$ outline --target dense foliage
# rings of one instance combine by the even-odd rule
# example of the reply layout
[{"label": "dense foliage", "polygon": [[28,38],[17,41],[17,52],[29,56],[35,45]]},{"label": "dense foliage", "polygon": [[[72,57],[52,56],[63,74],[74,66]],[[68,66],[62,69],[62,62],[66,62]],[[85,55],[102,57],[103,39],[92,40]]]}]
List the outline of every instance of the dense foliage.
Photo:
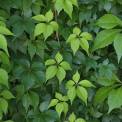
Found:
[{"label": "dense foliage", "polygon": [[122,13],[122,0],[0,0],[0,122],[122,122],[122,58]]}]

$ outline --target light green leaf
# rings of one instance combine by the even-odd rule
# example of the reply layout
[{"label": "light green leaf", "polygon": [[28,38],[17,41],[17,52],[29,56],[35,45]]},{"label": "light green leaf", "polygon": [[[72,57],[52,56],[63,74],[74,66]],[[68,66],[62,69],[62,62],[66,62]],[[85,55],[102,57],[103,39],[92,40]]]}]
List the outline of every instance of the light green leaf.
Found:
[{"label": "light green leaf", "polygon": [[87,101],[88,95],[87,91],[84,87],[80,86],[78,86],[76,90],[77,95],[80,99],[84,101],[87,106]]},{"label": "light green leaf", "polygon": [[57,104],[59,100],[57,99],[52,99],[50,103],[48,108],[55,106]]},{"label": "light green leaf", "polygon": [[88,41],[84,38],[83,37],[80,41],[80,44],[82,48],[83,49],[87,52],[88,56],[89,54],[89,45]]},{"label": "light green leaf", "polygon": [[80,75],[78,71],[73,75],[72,79],[73,79],[77,84],[80,79]]},{"label": "light green leaf", "polygon": [[44,23],[40,23],[38,24],[37,24],[34,31],[34,35],[35,37],[38,36],[46,31],[46,29],[45,31],[46,25]]},{"label": "light green leaf", "polygon": [[48,59],[45,63],[46,66],[55,64],[57,62],[53,59]]},{"label": "light green leaf", "polygon": [[69,122],[75,122],[76,118],[75,114],[73,112],[69,117]]},{"label": "light green leaf", "polygon": [[109,45],[114,41],[116,36],[120,31],[119,29],[113,29],[109,30],[104,30],[98,33],[96,38],[94,42],[94,44],[92,50],[93,51],[94,51],[100,48],[103,48]]},{"label": "light green leaf", "polygon": [[9,35],[13,35],[13,34],[10,30],[3,26],[0,26],[0,34]]},{"label": "light green leaf", "polygon": [[91,34],[87,32],[83,32],[80,36],[81,36],[87,40],[92,40],[93,38]]},{"label": "light green leaf", "polygon": [[43,15],[37,15],[33,17],[32,18],[37,21],[44,22],[46,21],[46,17]]},{"label": "light green leaf", "polygon": [[5,99],[1,98],[0,99],[0,109],[3,113],[4,112],[5,115],[7,112],[8,107],[8,103]]},{"label": "light green leaf", "polygon": [[56,108],[55,108],[59,116],[59,118],[62,112],[63,112],[64,106],[62,102],[60,104],[59,102],[56,106]]},{"label": "light green leaf", "polygon": [[45,15],[45,17],[47,20],[47,22],[50,22],[53,18],[53,13],[50,9]]},{"label": "light green leaf", "polygon": [[62,101],[63,97],[62,94],[61,94],[57,92],[56,91],[55,96],[58,100]]},{"label": "light green leaf", "polygon": [[2,51],[0,51],[0,57],[1,63],[5,64],[6,65],[10,66],[10,63],[8,55],[6,55],[6,53]]},{"label": "light green leaf", "polygon": [[71,43],[72,40],[76,40],[76,34],[71,34],[68,38],[66,42],[69,43]]},{"label": "light green leaf", "polygon": [[68,104],[66,102],[62,102],[63,106],[63,111],[65,115],[65,117],[68,111]]},{"label": "light green leaf", "polygon": [[7,55],[9,55],[7,47],[7,41],[4,36],[0,34],[0,49],[4,50],[5,51]]},{"label": "light green leaf", "polygon": [[59,15],[60,12],[63,8],[63,0],[56,0],[55,5],[55,7],[58,12]]},{"label": "light green leaf", "polygon": [[6,71],[4,69],[0,68],[0,84],[5,85],[6,87],[10,87],[8,85],[8,75]]},{"label": "light green leaf", "polygon": [[74,86],[72,85],[75,85],[74,81],[70,80],[69,80],[66,85],[66,88],[69,89],[72,87]]},{"label": "light green leaf", "polygon": [[52,78],[56,75],[57,71],[58,70],[56,66],[49,66],[46,70],[46,81]]},{"label": "light green leaf", "polygon": [[76,40],[72,40],[71,43],[71,48],[73,51],[74,56],[75,54],[79,48],[80,44],[80,43],[79,39],[74,39]]},{"label": "light green leaf", "polygon": [[48,23],[45,27],[45,31],[43,32],[45,40],[53,33],[53,27],[49,24]]},{"label": "light green leaf", "polygon": [[61,54],[60,53],[59,51],[55,56],[55,58],[58,64],[63,60],[63,58]]},{"label": "light green leaf", "polygon": [[77,0],[71,0],[72,4],[78,7],[78,3]]},{"label": "light green leaf", "polygon": [[60,63],[61,67],[63,67],[64,70],[71,70],[70,64],[68,62],[64,61],[62,63],[61,61],[61,65]]},{"label": "light green leaf", "polygon": [[118,63],[119,63],[122,56],[122,34],[118,34],[115,38],[114,43],[114,47],[117,54],[118,59]]},{"label": "light green leaf", "polygon": [[67,93],[68,96],[71,102],[71,105],[76,96],[76,90],[74,85],[73,87],[69,88],[68,92]]},{"label": "light green leaf", "polygon": [[80,28],[76,27],[73,29],[73,34],[79,35],[81,32]]},{"label": "light green leaf", "polygon": [[10,99],[15,98],[11,92],[7,90],[3,90],[0,94],[0,96],[1,96],[6,99]]},{"label": "light green leaf", "polygon": [[118,108],[120,108],[122,105],[122,87],[121,87],[117,89],[113,89],[109,94],[108,99],[109,110],[108,113],[110,113],[113,109]]},{"label": "light green leaf", "polygon": [[59,66],[58,69],[58,70],[56,75],[59,81],[59,83],[61,83],[65,77],[66,76],[66,72],[63,68]]},{"label": "light green leaf", "polygon": [[95,87],[90,81],[86,80],[83,80],[78,83],[84,87]]},{"label": "light green leaf", "polygon": [[53,21],[51,22],[50,23],[50,24],[55,32],[56,31],[58,30],[58,26],[57,22]]},{"label": "light green leaf", "polygon": [[69,96],[63,96],[61,101],[64,101],[65,102],[69,100],[68,97]]},{"label": "light green leaf", "polygon": [[66,13],[70,16],[71,19],[72,17],[73,6],[70,0],[64,0],[63,3],[63,8]]},{"label": "light green leaf", "polygon": [[75,121],[76,122],[86,122],[84,119],[80,118]]},{"label": "light green leaf", "polygon": [[106,14],[100,18],[97,22],[96,24],[102,28],[107,29],[111,29],[119,25],[122,26],[122,21],[117,17],[111,14]]}]

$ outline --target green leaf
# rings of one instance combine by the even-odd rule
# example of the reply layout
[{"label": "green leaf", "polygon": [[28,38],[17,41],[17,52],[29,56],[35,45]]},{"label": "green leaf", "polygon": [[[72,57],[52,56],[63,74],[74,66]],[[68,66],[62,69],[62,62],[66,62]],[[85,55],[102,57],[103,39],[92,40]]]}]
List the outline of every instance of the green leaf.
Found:
[{"label": "green leaf", "polygon": [[76,40],[72,40],[71,43],[71,48],[73,51],[74,56],[75,54],[79,48],[80,44],[80,43],[79,39],[74,39]]},{"label": "green leaf", "polygon": [[48,59],[45,63],[46,66],[55,64],[57,62],[53,59]]},{"label": "green leaf", "polygon": [[63,59],[62,55],[58,52],[55,56],[55,58],[58,64],[63,60]]},{"label": "green leaf", "polygon": [[75,122],[76,118],[75,114],[73,113],[71,114],[70,114],[69,118],[69,122]]},{"label": "green leaf", "polygon": [[87,32],[83,32],[80,36],[81,36],[87,40],[93,40],[93,38],[91,34]]},{"label": "green leaf", "polygon": [[80,75],[78,71],[73,75],[72,79],[73,79],[77,84],[80,79]]},{"label": "green leaf", "polygon": [[64,61],[60,63],[61,67],[65,70],[71,70],[70,64],[68,62]]},{"label": "green leaf", "polygon": [[34,44],[30,43],[28,45],[28,52],[32,60],[33,57],[36,53],[36,46]]},{"label": "green leaf", "polygon": [[51,22],[50,23],[50,24],[55,32],[56,31],[57,31],[59,27],[58,26],[57,22],[53,21]]},{"label": "green leaf", "polygon": [[83,80],[78,83],[84,87],[95,87],[90,81],[86,80]]},{"label": "green leaf", "polygon": [[37,21],[44,22],[46,21],[46,17],[43,15],[37,15],[33,17],[32,18]]},{"label": "green leaf", "polygon": [[72,40],[76,40],[76,34],[70,34],[70,35],[67,40],[66,42],[69,43],[71,43]]},{"label": "green leaf", "polygon": [[46,24],[45,26],[45,30],[43,32],[45,40],[53,33],[53,28],[50,24]]},{"label": "green leaf", "polygon": [[40,112],[44,112],[48,110],[49,108],[49,101],[45,100],[46,101],[41,102],[39,106],[39,108]]},{"label": "green leaf", "polygon": [[24,94],[24,96],[22,98],[22,103],[26,111],[27,111],[29,107],[31,104],[31,99],[29,94],[27,93],[28,94]]},{"label": "green leaf", "polygon": [[47,22],[50,22],[53,18],[53,13],[50,9],[45,15],[45,17],[47,20]]},{"label": "green leaf", "polygon": [[68,104],[66,102],[62,102],[63,106],[63,111],[65,115],[65,117],[68,111]]},{"label": "green leaf", "polygon": [[69,96],[63,96],[62,100],[60,100],[65,102],[69,100],[68,97]]},{"label": "green leaf", "polygon": [[100,48],[103,48],[109,45],[114,41],[116,36],[120,31],[119,29],[113,29],[109,30],[104,30],[98,33],[96,38],[94,42],[94,44],[92,50],[93,51],[94,51]]},{"label": "green leaf", "polygon": [[71,102],[71,105],[76,96],[76,90],[74,85],[73,87],[69,88],[68,92],[67,93],[68,96]]},{"label": "green leaf", "polygon": [[55,3],[55,7],[58,12],[59,14],[60,12],[63,8],[63,0],[56,0]]},{"label": "green leaf", "polygon": [[61,67],[59,65],[57,72],[57,74],[56,75],[59,81],[60,84],[64,79],[66,75],[66,74],[65,70]]},{"label": "green leaf", "polygon": [[2,111],[5,115],[7,113],[8,105],[8,103],[5,99],[1,98],[0,99],[0,111]]},{"label": "green leaf", "polygon": [[3,86],[9,87],[8,84],[8,76],[7,72],[3,69],[0,68],[0,84],[5,85]]},{"label": "green leaf", "polygon": [[37,24],[34,31],[34,35],[35,37],[38,36],[46,31],[46,29],[45,31],[46,25],[44,23],[40,23],[38,24]]},{"label": "green leaf", "polygon": [[57,105],[57,104],[59,100],[57,99],[52,99],[50,103],[48,108],[52,107],[56,105]]},{"label": "green leaf", "polygon": [[84,101],[87,106],[87,101],[88,95],[87,91],[84,87],[80,86],[78,86],[76,90],[77,95],[80,99]]},{"label": "green leaf", "polygon": [[0,34],[9,35],[13,35],[13,34],[10,30],[3,26],[0,26]]},{"label": "green leaf", "polygon": [[94,99],[94,104],[96,105],[102,103],[103,103],[103,101],[107,98],[109,93],[112,89],[112,87],[101,87],[103,88],[99,88],[96,93]]},{"label": "green leaf", "polygon": [[62,94],[61,94],[57,92],[56,91],[55,96],[58,100],[62,101],[63,97]]},{"label": "green leaf", "polygon": [[84,119],[80,118],[75,121],[76,122],[86,122]]},{"label": "green leaf", "polygon": [[115,39],[114,42],[114,47],[117,54],[118,59],[118,63],[119,63],[122,56],[122,34],[118,34]]},{"label": "green leaf", "polygon": [[10,99],[15,98],[11,92],[7,90],[3,90],[0,94],[0,96],[4,97],[6,99]]},{"label": "green leaf", "polygon": [[122,26],[122,21],[117,17],[111,14],[106,14],[100,18],[97,22],[96,24],[102,28],[107,29],[111,29],[119,25]]},{"label": "green leaf", "polygon": [[69,89],[75,85],[74,81],[70,80],[69,80],[66,85],[66,88]]},{"label": "green leaf", "polygon": [[77,6],[78,8],[78,4],[77,0],[71,0],[73,5]]},{"label": "green leaf", "polygon": [[34,108],[35,109],[38,107],[39,103],[39,96],[36,92],[30,91],[29,95],[31,100],[31,104]]},{"label": "green leaf", "polygon": [[15,122],[11,120],[6,120],[8,121],[3,121],[6,122]]},{"label": "green leaf", "polygon": [[79,35],[81,32],[80,28],[76,27],[73,29],[73,34]]},{"label": "green leaf", "polygon": [[3,112],[1,110],[0,112],[0,120],[2,120],[3,116]]},{"label": "green leaf", "polygon": [[113,89],[109,94],[108,99],[109,110],[108,113],[110,113],[113,109],[118,108],[120,108],[122,105],[122,87],[121,87],[117,89]]},{"label": "green leaf", "polygon": [[62,111],[63,113],[64,106],[62,102],[60,104],[59,102],[56,106],[56,108],[55,108],[60,118]]},{"label": "green leaf", "polygon": [[56,66],[49,66],[46,70],[46,81],[52,78],[56,75],[57,71],[58,70]]},{"label": "green leaf", "polygon": [[87,53],[88,55],[89,53],[89,45],[88,41],[84,38],[83,37],[80,41],[80,44],[83,50],[84,49]]},{"label": "green leaf", "polygon": [[0,49],[4,50],[5,51],[7,55],[9,55],[7,47],[7,41],[4,36],[0,34]]},{"label": "green leaf", "polygon": [[71,19],[72,17],[73,6],[71,2],[72,1],[67,0],[64,0],[63,3],[63,8],[66,13],[70,16]]}]

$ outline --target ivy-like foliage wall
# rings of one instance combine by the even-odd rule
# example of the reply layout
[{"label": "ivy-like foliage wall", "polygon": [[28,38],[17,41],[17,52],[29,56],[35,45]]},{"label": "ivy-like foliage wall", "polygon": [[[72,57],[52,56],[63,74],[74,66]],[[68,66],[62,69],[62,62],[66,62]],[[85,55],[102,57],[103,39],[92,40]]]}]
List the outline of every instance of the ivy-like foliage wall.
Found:
[{"label": "ivy-like foliage wall", "polygon": [[0,122],[122,122],[122,117],[122,58],[122,0],[0,0]]}]

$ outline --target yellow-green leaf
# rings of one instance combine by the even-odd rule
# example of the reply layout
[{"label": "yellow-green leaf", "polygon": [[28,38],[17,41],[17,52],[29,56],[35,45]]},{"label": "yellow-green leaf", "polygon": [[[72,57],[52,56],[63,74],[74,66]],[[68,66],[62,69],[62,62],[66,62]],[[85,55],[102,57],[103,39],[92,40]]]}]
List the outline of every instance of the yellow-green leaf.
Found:
[{"label": "yellow-green leaf", "polygon": [[64,79],[66,75],[66,71],[61,67],[59,65],[57,72],[57,74],[56,75],[59,81],[60,84]]},{"label": "yellow-green leaf", "polygon": [[87,105],[87,101],[88,95],[87,91],[84,87],[80,86],[78,86],[76,90],[77,95],[81,100],[85,102],[86,106]]},{"label": "yellow-green leaf", "polygon": [[58,70],[56,66],[49,66],[46,70],[46,81],[52,78],[56,75],[57,71]]}]

